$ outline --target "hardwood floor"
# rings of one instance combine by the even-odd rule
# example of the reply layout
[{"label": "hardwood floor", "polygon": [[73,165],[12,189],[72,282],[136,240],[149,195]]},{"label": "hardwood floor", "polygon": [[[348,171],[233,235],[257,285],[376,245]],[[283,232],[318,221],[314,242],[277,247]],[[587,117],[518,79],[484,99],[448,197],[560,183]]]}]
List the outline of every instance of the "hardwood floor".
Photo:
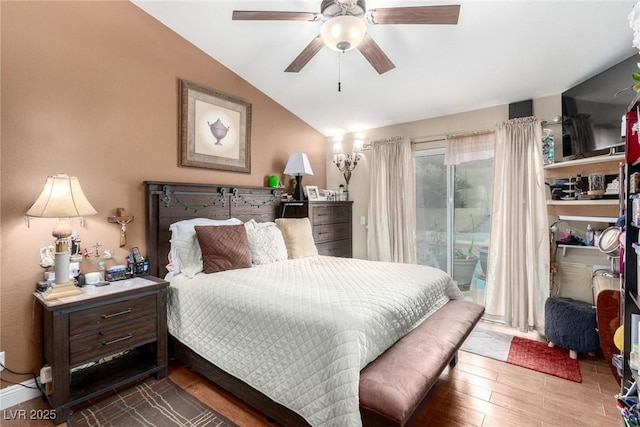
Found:
[{"label": "hardwood floor", "polygon": [[[449,368],[442,374],[429,399],[413,423],[411,427],[434,426],[450,427],[469,426],[495,427],[552,426],[578,426],[619,427],[623,425],[615,404],[614,395],[619,392],[619,387],[603,358],[578,355],[583,383],[577,383],[461,351],[456,368]],[[184,389],[240,426],[254,427],[273,426],[263,415],[184,366],[171,364],[169,377]],[[0,422],[1,426],[52,426],[51,422],[8,421],[5,416]],[[47,406],[41,399],[34,399],[17,408],[28,409]],[[534,334],[522,334],[515,331],[517,335],[543,340]],[[483,322],[483,327],[502,328]]]}]

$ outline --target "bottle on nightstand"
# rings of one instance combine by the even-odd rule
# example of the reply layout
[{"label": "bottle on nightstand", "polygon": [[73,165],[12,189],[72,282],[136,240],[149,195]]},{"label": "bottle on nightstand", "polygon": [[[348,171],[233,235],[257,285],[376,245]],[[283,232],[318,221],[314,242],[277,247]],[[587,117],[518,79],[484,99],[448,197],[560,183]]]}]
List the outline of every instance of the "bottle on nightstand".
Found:
[{"label": "bottle on nightstand", "polygon": [[101,260],[98,264],[98,268],[100,276],[99,280],[100,282],[104,282],[106,277],[105,270],[105,263],[102,261]]}]

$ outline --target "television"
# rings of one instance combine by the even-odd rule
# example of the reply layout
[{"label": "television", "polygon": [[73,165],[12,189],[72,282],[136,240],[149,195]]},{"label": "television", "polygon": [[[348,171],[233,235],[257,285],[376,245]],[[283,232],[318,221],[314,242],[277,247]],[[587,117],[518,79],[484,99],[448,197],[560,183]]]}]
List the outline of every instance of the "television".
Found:
[{"label": "television", "polygon": [[562,93],[562,139],[563,157],[578,158],[599,154],[604,154],[607,149],[617,152],[624,151],[624,139],[622,123],[622,118],[637,95],[630,87],[635,83],[631,76],[633,72],[640,72],[637,64],[640,60],[640,55],[634,55],[590,78]]}]

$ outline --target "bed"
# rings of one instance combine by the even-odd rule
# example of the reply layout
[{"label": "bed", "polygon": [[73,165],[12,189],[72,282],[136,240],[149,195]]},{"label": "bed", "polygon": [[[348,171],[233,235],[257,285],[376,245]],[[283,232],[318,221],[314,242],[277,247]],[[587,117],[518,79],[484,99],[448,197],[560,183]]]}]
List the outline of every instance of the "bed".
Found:
[{"label": "bed", "polygon": [[[283,425],[343,426],[354,425],[406,425],[447,363],[454,361],[457,349],[482,314],[482,308],[462,301],[461,294],[448,275],[428,267],[319,256],[310,252],[290,261],[277,254],[275,260],[241,268],[221,268],[210,274],[196,274],[186,269],[176,275],[166,269],[173,224],[207,218],[223,222],[232,218],[256,226],[267,225],[278,217],[280,195],[277,189],[258,187],[146,182],[148,201],[147,252],[153,274],[169,278],[169,325],[171,354]],[[223,250],[231,259],[243,258],[246,248],[227,233],[244,232],[246,226],[223,223],[229,227],[195,227],[206,271],[210,256],[208,243],[230,245]],[[306,233],[297,227],[287,238],[288,222],[279,224],[290,255],[289,239]],[[216,233],[210,238],[203,235],[204,231]],[[420,371],[420,380],[415,378],[415,368]],[[253,237],[257,234],[247,229],[246,234]],[[430,286],[423,285],[427,276]]]}]

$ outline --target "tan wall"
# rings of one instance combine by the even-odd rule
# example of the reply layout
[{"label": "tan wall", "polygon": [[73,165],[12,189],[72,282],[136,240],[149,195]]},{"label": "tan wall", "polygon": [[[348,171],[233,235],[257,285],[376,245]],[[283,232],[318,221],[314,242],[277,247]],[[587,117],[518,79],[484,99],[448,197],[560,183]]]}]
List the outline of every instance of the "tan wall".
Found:
[{"label": "tan wall", "polygon": [[[37,370],[40,366],[40,325],[32,292],[43,271],[39,266],[39,249],[52,242],[53,219],[32,219],[28,228],[23,215],[39,194],[48,175],[63,173],[78,176],[86,195],[99,213],[88,218],[84,227],[73,221],[84,247],[102,243],[101,250],[114,249],[121,264],[131,247],[138,246],[145,254],[145,200],[143,181],[154,180],[266,186],[266,176],[283,172],[290,151],[303,151],[308,153],[315,175],[305,179],[305,184],[325,186],[325,145],[323,136],[252,86],[129,2],[113,2],[0,2],[2,79],[1,108],[1,195],[0,351],[6,351],[6,365],[17,371]],[[251,101],[253,110],[252,137],[252,173],[247,174],[178,167],[178,83],[180,78]],[[119,250],[119,227],[106,221],[120,206],[136,218],[128,227],[126,248]],[[83,264],[83,271],[95,270],[95,262]],[[2,373],[4,379],[24,381],[30,378],[13,378]]]},{"label": "tan wall", "polygon": [[[414,141],[422,141],[432,139],[440,139],[443,135],[489,129],[493,129],[502,122],[508,120],[508,104],[494,107],[435,118],[417,121],[358,132],[365,135],[365,142],[397,136],[401,136]],[[366,225],[361,224],[361,217],[367,218],[369,198],[369,175],[368,154],[365,150],[363,158],[352,174],[349,187],[349,198],[354,201],[353,208],[353,235],[354,241],[353,254],[355,258],[367,259],[367,234]],[[543,120],[550,120],[561,112],[560,94],[534,100],[533,106],[535,115]],[[333,138],[329,137],[325,140],[327,156],[326,162],[327,172],[327,184],[329,189],[337,189],[340,184],[344,184],[344,177],[331,162]],[[350,153],[355,134],[345,134],[343,144],[345,153]],[[444,140],[432,143],[419,144],[423,150],[427,147],[434,148],[444,146]]]}]

